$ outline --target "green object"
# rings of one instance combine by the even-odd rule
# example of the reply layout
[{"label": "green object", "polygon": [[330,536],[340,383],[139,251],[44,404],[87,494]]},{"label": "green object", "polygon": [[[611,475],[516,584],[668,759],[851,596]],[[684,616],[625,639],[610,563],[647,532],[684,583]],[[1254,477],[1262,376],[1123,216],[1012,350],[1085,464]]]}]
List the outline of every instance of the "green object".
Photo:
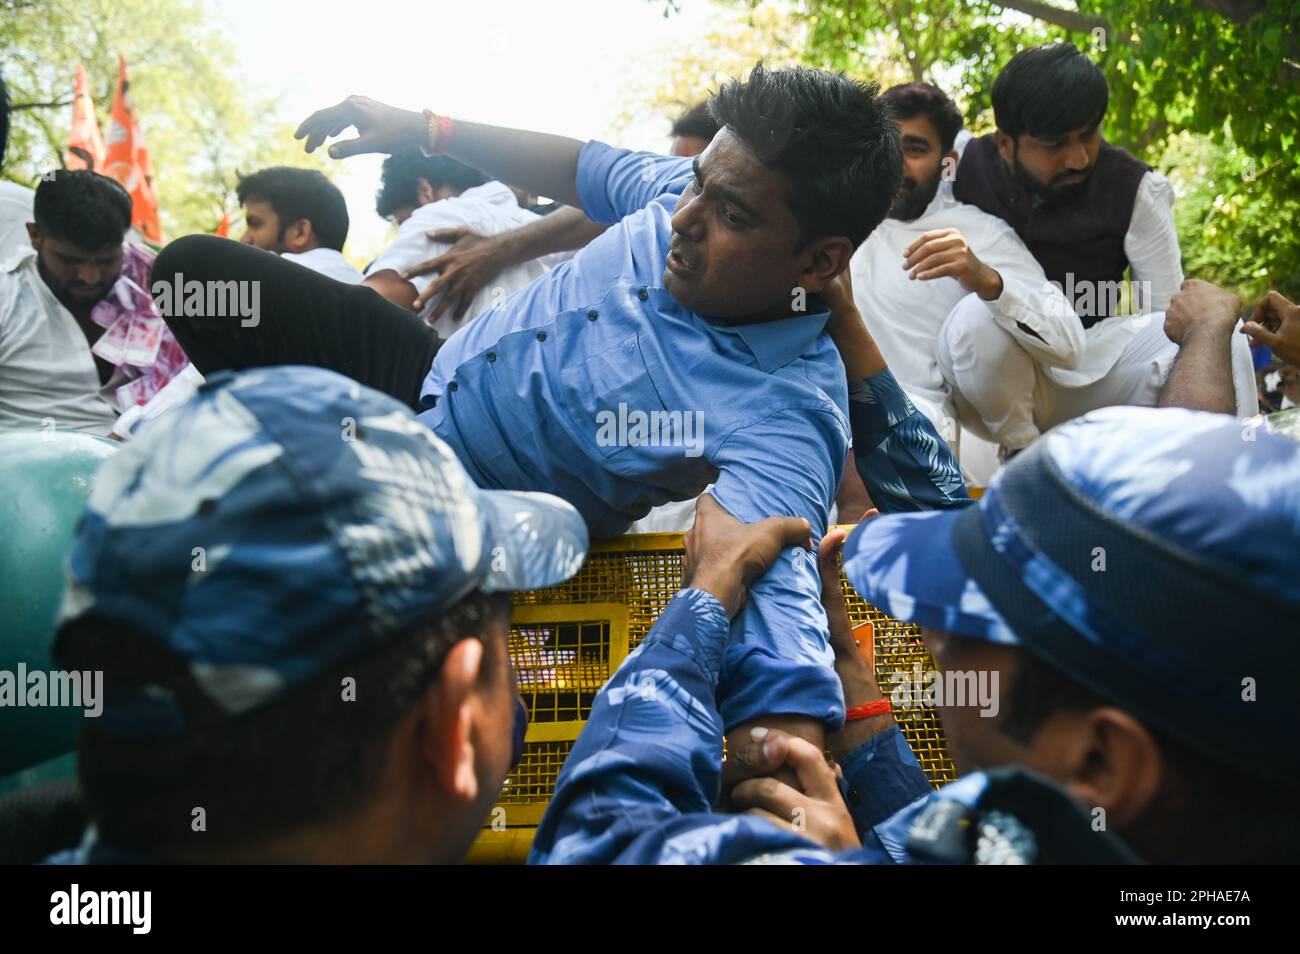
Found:
[{"label": "green object", "polygon": [[[95,472],[118,447],[114,442],[82,434],[53,431],[20,431],[0,434],[0,678],[26,700],[25,686],[17,683],[20,666],[47,679],[54,670],[51,653],[55,624],[65,580],[65,566],[75,528],[85,505]],[[0,778],[65,754],[75,747],[83,710],[75,707],[17,706],[14,699],[0,707]]]}]

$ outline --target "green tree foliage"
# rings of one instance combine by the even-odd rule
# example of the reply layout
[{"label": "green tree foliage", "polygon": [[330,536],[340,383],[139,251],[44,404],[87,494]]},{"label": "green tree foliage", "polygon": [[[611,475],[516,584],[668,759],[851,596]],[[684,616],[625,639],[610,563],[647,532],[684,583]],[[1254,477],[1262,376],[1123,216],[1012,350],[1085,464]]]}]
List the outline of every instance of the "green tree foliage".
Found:
[{"label": "green tree foliage", "polygon": [[42,171],[61,166],[71,119],[71,95],[77,63],[85,64],[100,126],[106,131],[116,82],[118,54],[126,57],[133,100],[154,168],[165,237],[215,229],[223,208],[235,213],[234,188],[237,171],[247,172],[270,164],[308,165],[328,171],[322,158],[305,156],[291,137],[293,125],[245,81],[229,37],[205,14],[201,0],[0,0],[0,60],[15,108],[4,178],[30,185]]},{"label": "green tree foliage", "polygon": [[[996,72],[1018,48],[1064,38],[1089,51],[1108,75],[1112,105],[1106,121],[1106,136],[1172,177],[1180,193],[1177,213],[1187,274],[1234,286],[1250,297],[1271,286],[1295,288],[1300,282],[1300,159],[1296,146],[1300,114],[1300,0],[1079,0],[1073,6],[1062,0],[800,0],[794,14],[809,25],[805,61],[881,80],[903,66],[909,79],[929,79],[944,87],[962,103],[972,127],[983,132],[991,125],[989,92]],[[878,54],[882,38],[894,43],[896,62],[882,66]],[[743,0],[744,6],[765,6],[757,0]]]}]

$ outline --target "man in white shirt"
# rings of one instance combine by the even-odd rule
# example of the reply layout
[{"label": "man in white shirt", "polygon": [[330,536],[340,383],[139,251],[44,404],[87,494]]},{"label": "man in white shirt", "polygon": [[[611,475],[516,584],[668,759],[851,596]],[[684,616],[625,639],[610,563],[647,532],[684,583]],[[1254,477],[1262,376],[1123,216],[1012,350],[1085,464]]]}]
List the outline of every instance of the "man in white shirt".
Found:
[{"label": "man in white shirt", "polygon": [[116,181],[89,171],[59,170],[42,180],[35,194],[33,223],[28,224],[29,246],[14,253],[0,270],[0,429],[57,428],[107,436],[121,412],[149,401],[179,373],[188,360],[157,311],[148,290],[153,252],[123,242],[131,220],[132,199]]},{"label": "man in white shirt", "polygon": [[[966,321],[1007,338],[1035,361],[1050,367],[1072,368],[1078,361],[1084,346],[1083,328],[1061,291],[1047,281],[1042,269],[1008,224],[954,198],[945,184],[958,158],[951,148],[963,121],[955,104],[937,86],[910,82],[881,94],[900,124],[904,159],[904,185],[887,219],[859,247],[850,264],[855,301],[888,364],[915,405],[929,417],[944,438],[957,447],[957,429],[948,404],[950,389],[935,354],[941,331],[950,320]],[[987,365],[980,372],[996,379],[1001,369]],[[1001,422],[991,421],[980,429],[997,433]]]},{"label": "man in white shirt", "polygon": [[237,198],[245,210],[246,229],[240,240],[283,257],[339,281],[354,285],[362,281],[361,273],[343,257],[342,250],[350,226],[345,199],[339,189],[318,171],[291,167],[270,167],[240,178],[237,187]]},{"label": "man in white shirt", "polygon": [[438,277],[430,271],[408,277],[408,272],[449,250],[453,244],[437,240],[432,233],[450,229],[465,230],[481,236],[494,236],[537,222],[540,216],[521,207],[512,189],[447,156],[428,157],[417,149],[394,154],[383,162],[383,185],[377,199],[377,214],[400,223],[397,237],[366,270],[365,283],[394,303],[418,312],[445,340],[477,316],[543,274],[552,262],[549,258],[531,259],[504,267],[487,286],[475,290],[471,297],[445,309],[436,320],[432,315],[442,299],[440,295],[420,297]]},{"label": "man in white shirt", "polygon": [[[1098,407],[1119,404],[1155,405],[1178,348],[1163,333],[1163,312],[1184,281],[1172,209],[1174,194],[1169,181],[1123,150],[1103,142],[1100,129],[1109,100],[1104,74],[1085,54],[1066,42],[1021,51],[999,74],[991,93],[998,130],[968,143],[953,183],[953,196],[1009,223],[1053,282],[1063,289],[1085,329],[1086,344],[1075,366],[1046,366],[1008,336],[991,334],[975,319],[948,322],[940,339],[938,357],[962,423],[985,424],[987,434],[1011,451],[1024,447],[1044,429]],[[1234,382],[1239,415],[1253,415],[1258,407],[1249,352],[1243,339],[1233,343]],[[1127,269],[1133,284],[1123,281]]]}]

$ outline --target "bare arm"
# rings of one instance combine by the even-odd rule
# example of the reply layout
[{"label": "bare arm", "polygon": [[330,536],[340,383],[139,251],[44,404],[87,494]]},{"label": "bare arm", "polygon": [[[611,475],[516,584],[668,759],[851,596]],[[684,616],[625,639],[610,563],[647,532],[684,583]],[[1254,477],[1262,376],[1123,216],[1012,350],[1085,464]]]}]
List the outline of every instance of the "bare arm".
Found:
[{"label": "bare arm", "polygon": [[1165,319],[1165,333],[1180,347],[1171,371],[1158,402],[1158,407],[1177,407],[1231,414],[1236,413],[1236,400],[1231,368],[1231,342],[1241,305],[1240,298],[1209,283],[1197,280],[1187,280],[1172,298]]},{"label": "bare arm", "polygon": [[[580,208],[575,184],[578,158],[585,142],[560,136],[456,120],[446,154],[493,177],[526,190]],[[295,131],[295,139],[305,139],[305,151],[311,153],[327,139],[355,126],[358,137],[333,143],[329,148],[330,157],[337,159],[372,152],[392,153],[427,144],[428,124],[423,112],[400,109],[355,94],[334,106],[314,112]]]}]

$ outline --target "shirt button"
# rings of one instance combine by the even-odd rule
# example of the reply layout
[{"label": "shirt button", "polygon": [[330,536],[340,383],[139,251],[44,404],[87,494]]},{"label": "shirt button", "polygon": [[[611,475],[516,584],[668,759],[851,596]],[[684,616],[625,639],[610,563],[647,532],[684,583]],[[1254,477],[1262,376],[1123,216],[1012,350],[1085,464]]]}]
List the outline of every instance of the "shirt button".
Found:
[{"label": "shirt button", "polygon": [[536,337],[539,342],[544,342],[547,337],[546,332],[542,331],[537,333]]},{"label": "shirt button", "polygon": [[587,313],[588,320],[593,321],[597,320],[598,316],[598,311],[592,310]]},{"label": "shirt button", "polygon": [[458,390],[458,383],[454,381],[448,384],[448,391],[454,391]]},{"label": "shirt button", "polygon": [[496,355],[492,352],[488,352],[486,356],[488,362],[490,363],[496,361]]},{"label": "shirt button", "polygon": [[637,293],[637,297],[642,301],[648,300],[648,290],[645,288],[640,288]]}]

